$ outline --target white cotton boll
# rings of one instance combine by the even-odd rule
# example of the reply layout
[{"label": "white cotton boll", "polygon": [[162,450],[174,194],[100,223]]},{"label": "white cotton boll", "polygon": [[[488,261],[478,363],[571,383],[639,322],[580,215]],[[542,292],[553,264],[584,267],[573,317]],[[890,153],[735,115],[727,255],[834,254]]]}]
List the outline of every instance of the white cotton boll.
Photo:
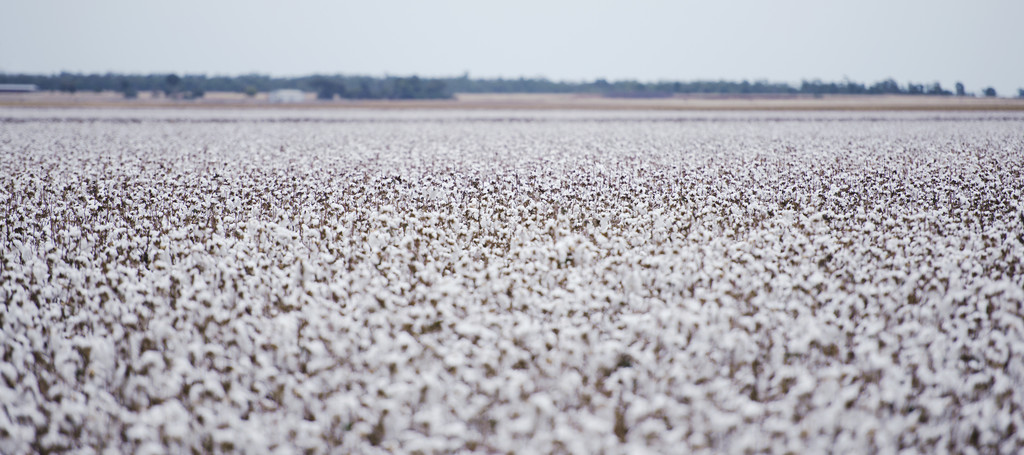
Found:
[{"label": "white cotton boll", "polygon": [[[35,436],[34,428],[28,425],[24,424],[19,425],[9,419],[6,412],[0,415],[0,426],[7,431],[8,437],[0,439],[0,450],[4,453],[17,453],[21,452],[28,453],[30,450],[30,445]],[[14,403],[13,399],[8,401],[8,397],[3,396],[3,389],[0,389],[0,398],[4,398],[4,403]]]},{"label": "white cotton boll", "polygon": [[507,430],[511,433],[513,437],[520,435],[524,435],[532,433],[535,429],[536,425],[534,415],[529,413],[524,413],[506,422],[502,425],[502,428]]},{"label": "white cotton boll", "polygon": [[640,294],[643,290],[643,282],[638,272],[634,271],[628,273],[625,278],[623,282],[623,287],[626,292],[632,294]]},{"label": "white cotton boll", "polygon": [[539,415],[549,416],[554,415],[557,410],[550,396],[545,393],[536,393],[530,396],[529,400],[536,408]]},{"label": "white cotton boll", "polygon": [[155,455],[162,454],[166,453],[166,448],[161,443],[154,441],[146,441],[139,445],[135,453],[142,455]]},{"label": "white cotton boll", "polygon": [[138,316],[136,314],[128,312],[121,313],[121,323],[125,325],[132,326],[137,325],[139,322]]},{"label": "white cotton boll", "polygon": [[137,368],[141,370],[147,370],[151,371],[151,374],[159,374],[166,368],[163,355],[157,351],[151,350],[143,352],[137,361],[137,366],[132,368]]},{"label": "white cotton boll", "polygon": [[126,432],[126,436],[130,439],[136,441],[151,441],[157,438],[157,430],[147,423],[142,423],[140,422],[130,426]]},{"label": "white cotton boll", "polygon": [[116,354],[112,340],[103,336],[102,338],[94,338],[87,341],[83,341],[83,345],[86,345],[90,352],[89,357],[90,361],[86,368],[86,374],[90,377],[95,377],[101,380],[108,380],[115,374]]},{"label": "white cotton boll", "polygon": [[162,433],[169,439],[173,441],[182,441],[187,437],[189,432],[188,420],[189,412],[177,401],[167,401],[151,408],[147,412],[148,415],[146,420],[153,422],[157,422],[161,425]]},{"label": "white cotton boll", "polygon": [[704,448],[708,446],[709,440],[706,434],[702,432],[695,432],[691,434],[687,441],[691,448]]},{"label": "white cotton boll", "polygon": [[809,394],[813,392],[818,384],[814,376],[809,373],[805,372],[798,375],[795,385],[790,389],[790,393],[798,396]]}]

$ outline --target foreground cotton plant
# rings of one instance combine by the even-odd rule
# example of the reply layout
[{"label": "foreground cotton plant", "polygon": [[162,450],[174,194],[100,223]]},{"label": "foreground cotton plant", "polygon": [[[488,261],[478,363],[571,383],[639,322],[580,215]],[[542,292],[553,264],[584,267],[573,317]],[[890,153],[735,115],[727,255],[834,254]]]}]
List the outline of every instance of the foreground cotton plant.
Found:
[{"label": "foreground cotton plant", "polygon": [[0,115],[0,199],[6,208],[0,233],[0,452],[287,452],[334,453],[561,452],[582,453],[701,452],[1014,452],[1024,446],[1024,362],[1024,193],[1024,116],[973,114],[763,114],[411,113],[59,111],[7,110]]}]

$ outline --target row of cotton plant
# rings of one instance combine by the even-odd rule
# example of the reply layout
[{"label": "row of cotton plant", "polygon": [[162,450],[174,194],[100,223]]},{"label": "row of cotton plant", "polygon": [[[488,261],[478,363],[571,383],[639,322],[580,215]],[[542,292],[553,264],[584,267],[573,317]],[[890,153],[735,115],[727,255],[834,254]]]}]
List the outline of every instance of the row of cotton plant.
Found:
[{"label": "row of cotton plant", "polygon": [[7,110],[0,119],[0,371],[0,452],[450,453],[881,452],[1015,452],[1024,445],[1024,146],[1024,117],[1011,115],[801,114],[611,115],[374,113],[338,118],[319,113],[267,118],[251,113],[161,115],[132,111],[44,112]]}]

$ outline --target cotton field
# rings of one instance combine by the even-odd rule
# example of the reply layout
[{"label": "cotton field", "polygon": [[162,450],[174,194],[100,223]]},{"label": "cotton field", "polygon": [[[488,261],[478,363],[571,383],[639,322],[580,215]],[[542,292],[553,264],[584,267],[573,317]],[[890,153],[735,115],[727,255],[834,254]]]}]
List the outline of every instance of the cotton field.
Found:
[{"label": "cotton field", "polygon": [[1013,113],[732,113],[380,111],[228,111],[36,110],[0,109],[0,377],[0,453],[576,453],[1013,453],[1024,449],[1024,117]]}]

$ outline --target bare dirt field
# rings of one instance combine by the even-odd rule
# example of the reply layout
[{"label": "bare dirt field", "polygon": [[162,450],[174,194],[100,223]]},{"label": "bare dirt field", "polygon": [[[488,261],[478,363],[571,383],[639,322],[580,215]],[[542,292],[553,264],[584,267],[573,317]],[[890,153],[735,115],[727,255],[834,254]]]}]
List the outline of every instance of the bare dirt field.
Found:
[{"label": "bare dirt field", "polygon": [[689,95],[664,98],[611,98],[593,94],[456,94],[452,100],[342,100],[328,101],[316,100],[312,93],[307,94],[307,100],[301,103],[269,103],[265,92],[250,98],[241,93],[212,92],[198,100],[178,100],[152,96],[149,92],[142,92],[137,99],[124,99],[120,94],[113,92],[67,94],[54,92],[39,92],[24,94],[0,94],[0,107],[114,107],[121,108],[144,107],[262,108],[273,107],[289,109],[302,108],[449,109],[557,109],[582,110],[871,110],[1005,110],[1024,111],[1024,98],[986,98],[935,96],[863,95],[857,96],[841,95],[816,97],[808,95]]}]

